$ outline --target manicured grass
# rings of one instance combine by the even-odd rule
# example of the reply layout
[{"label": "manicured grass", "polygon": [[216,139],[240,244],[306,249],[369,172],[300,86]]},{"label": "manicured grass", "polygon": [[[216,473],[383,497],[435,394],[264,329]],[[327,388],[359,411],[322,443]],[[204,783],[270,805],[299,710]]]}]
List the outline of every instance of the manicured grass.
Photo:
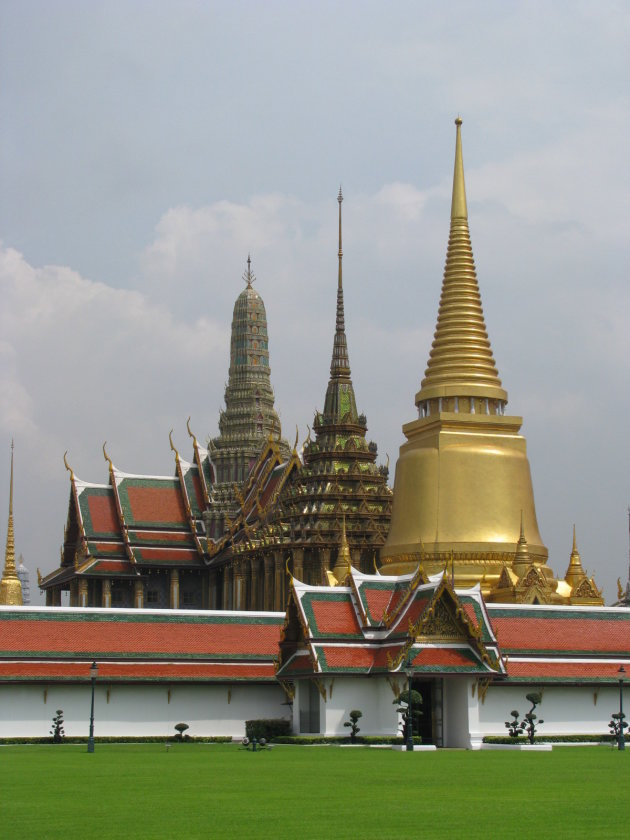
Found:
[{"label": "manicured grass", "polygon": [[163,745],[97,745],[95,754],[88,755],[84,745],[0,747],[0,811],[3,836],[17,838],[183,838],[245,837],[268,838],[432,838],[627,838],[630,815],[630,750],[620,752],[609,747],[556,748],[550,753],[479,752],[447,751],[407,754],[382,749],[280,746],[254,754],[233,745],[173,745],[168,752]]}]

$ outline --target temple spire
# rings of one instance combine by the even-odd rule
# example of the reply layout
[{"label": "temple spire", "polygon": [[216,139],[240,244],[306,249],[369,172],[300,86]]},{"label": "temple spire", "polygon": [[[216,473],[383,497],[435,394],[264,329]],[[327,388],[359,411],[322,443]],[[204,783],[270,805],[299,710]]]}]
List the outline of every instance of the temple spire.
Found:
[{"label": "temple spire", "polygon": [[576,528],[574,523],[573,528],[573,540],[572,549],[567,570],[565,577],[566,582],[570,584],[575,590],[580,582],[586,578],[586,575],[581,562],[581,558],[577,547],[576,532]]},{"label": "temple spire", "polygon": [[23,605],[21,582],[18,577],[15,564],[14,530],[13,519],[13,456],[14,444],[12,440],[11,449],[10,488],[9,509],[5,557],[5,563],[2,578],[0,582],[0,605]]},{"label": "temple spire", "polygon": [[342,242],[342,206],[343,196],[341,186],[338,193],[339,217],[338,273],[337,305],[336,312],[336,328],[331,365],[331,377],[337,376],[350,377],[350,368],[345,330],[345,321],[342,274],[342,261],[343,257]]},{"label": "temple spire", "polygon": [[449,240],[438,316],[433,343],[425,375],[415,401],[420,406],[430,400],[457,399],[459,412],[479,411],[479,402],[491,401],[496,412],[501,414],[508,395],[502,388],[486,329],[469,232],[468,223],[461,134],[462,119],[458,117],[456,121],[456,142]]},{"label": "temple spire", "polygon": [[342,271],[342,211],[341,207],[343,199],[341,186],[337,197],[339,208],[338,280],[336,312],[336,325],[330,371],[330,377],[325,398],[324,413],[328,423],[356,423],[358,419],[355,396],[352,383],[345,328],[345,322]]}]

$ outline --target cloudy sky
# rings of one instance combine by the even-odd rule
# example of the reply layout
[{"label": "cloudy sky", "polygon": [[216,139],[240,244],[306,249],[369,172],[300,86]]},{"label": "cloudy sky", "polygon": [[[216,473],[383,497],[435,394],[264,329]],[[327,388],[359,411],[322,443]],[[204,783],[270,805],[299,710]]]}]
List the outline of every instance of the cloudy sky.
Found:
[{"label": "cloudy sky", "polygon": [[630,7],[625,2],[439,2],[169,1],[1,0],[0,5],[0,480],[0,507],[7,515],[10,439],[16,437],[14,511],[17,547],[33,578],[58,566],[69,491],[63,452],[81,479],[107,482],[102,442],[117,466],[127,472],[171,474],[170,428],[183,455],[189,456],[186,417],[200,440],[216,433],[228,366],[230,317],[249,251],[269,320],[272,379],[286,437],[305,436],[315,408],[322,408],[333,338],[337,250],[337,190],[343,184],[346,325],[356,394],[382,458],[395,460],[427,360],[435,323],[448,231],[456,114],[461,114],[471,234],[488,329],[511,413],[523,415],[541,532],[556,572],[565,574],[575,522],[582,560],[612,602],[618,577],[628,577],[630,362],[630,156]]}]

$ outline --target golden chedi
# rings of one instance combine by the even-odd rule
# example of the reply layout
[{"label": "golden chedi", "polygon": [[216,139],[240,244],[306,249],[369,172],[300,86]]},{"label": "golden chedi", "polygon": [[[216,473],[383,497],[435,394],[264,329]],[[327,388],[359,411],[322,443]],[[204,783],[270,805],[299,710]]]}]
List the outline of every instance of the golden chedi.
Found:
[{"label": "golden chedi", "polygon": [[[381,554],[382,574],[412,573],[421,563],[425,576],[446,568],[458,587],[468,587],[480,582],[484,596],[492,600],[493,592],[502,588],[507,600],[532,600],[550,603],[567,602],[547,564],[548,553],[539,532],[525,438],[519,433],[523,418],[504,414],[508,393],[503,389],[487,334],[469,234],[461,139],[461,119],[456,120],[456,145],[450,231],[437,323],[427,368],[415,400],[419,418],[403,427],[407,442],[401,447],[396,469],[391,527]],[[517,597],[515,584],[526,579],[535,586],[522,586]]]}]

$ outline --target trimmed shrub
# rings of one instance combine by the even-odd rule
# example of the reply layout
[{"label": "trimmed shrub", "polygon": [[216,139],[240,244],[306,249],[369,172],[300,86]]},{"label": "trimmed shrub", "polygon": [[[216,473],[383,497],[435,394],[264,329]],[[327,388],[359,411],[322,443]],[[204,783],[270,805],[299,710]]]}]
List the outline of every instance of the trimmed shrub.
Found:
[{"label": "trimmed shrub", "polygon": [[285,736],[291,734],[291,722],[285,719],[258,719],[256,720],[250,720],[245,722],[245,734],[250,740],[254,738],[258,741],[262,738],[268,740],[273,740],[280,736]]}]

